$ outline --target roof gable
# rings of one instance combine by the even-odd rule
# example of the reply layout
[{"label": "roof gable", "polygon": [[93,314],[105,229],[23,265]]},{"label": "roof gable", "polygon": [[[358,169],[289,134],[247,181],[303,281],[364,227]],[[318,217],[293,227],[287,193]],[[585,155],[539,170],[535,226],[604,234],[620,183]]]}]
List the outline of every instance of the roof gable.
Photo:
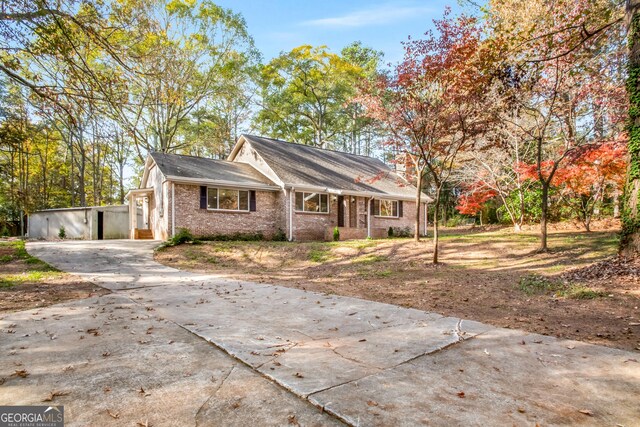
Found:
[{"label": "roof gable", "polygon": [[225,160],[217,160],[200,157],[155,152],[150,154],[150,157],[167,179],[182,179],[194,181],[211,182],[221,182],[231,185],[235,184],[245,186],[254,186],[258,187],[273,186],[272,182],[254,168],[245,163],[230,162]]},{"label": "roof gable", "polygon": [[[285,185],[295,187],[321,187],[346,193],[371,193],[377,195],[391,197],[415,198],[416,188],[400,177],[381,161],[375,158],[319,148],[251,135],[242,135],[239,145],[242,139],[246,140]],[[239,148],[235,147],[228,160],[234,160]]]}]

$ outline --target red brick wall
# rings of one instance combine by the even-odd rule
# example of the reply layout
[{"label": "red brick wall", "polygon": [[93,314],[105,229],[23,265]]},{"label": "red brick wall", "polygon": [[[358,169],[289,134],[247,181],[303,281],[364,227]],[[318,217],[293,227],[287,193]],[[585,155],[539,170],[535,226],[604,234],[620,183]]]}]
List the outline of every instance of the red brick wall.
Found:
[{"label": "red brick wall", "polygon": [[256,191],[256,212],[223,212],[204,209],[200,209],[200,186],[194,185],[175,184],[175,222],[176,232],[181,228],[188,228],[195,236],[202,236],[224,234],[262,232],[266,237],[270,237],[277,231],[278,227],[284,228],[277,220],[276,200],[280,192]]},{"label": "red brick wall", "polygon": [[[196,185],[175,184],[175,201],[176,231],[182,228],[188,228],[195,236],[203,236],[219,234],[248,233],[262,232],[267,237],[273,236],[279,229],[288,234],[288,201],[283,191],[274,192],[256,191],[256,212],[223,212],[199,209],[199,195],[200,187]],[[329,214],[302,213],[293,211],[293,238],[298,241],[326,239],[326,230],[337,226],[337,197],[329,194]],[[390,218],[372,217],[371,226],[376,238],[385,236],[389,227],[400,228],[408,227],[413,231],[415,215],[415,202],[404,202],[403,203],[403,218]],[[358,212],[365,212],[366,198],[357,197]],[[359,215],[359,228],[366,228],[365,215]],[[346,215],[345,224],[348,224],[348,215],[345,208]],[[421,217],[421,233],[423,221]],[[384,234],[379,230],[385,230]]]},{"label": "red brick wall", "polygon": [[293,216],[294,232],[294,240],[300,241],[313,240],[317,240],[321,241],[325,239],[325,231],[327,227],[333,227],[337,226],[337,198],[333,195],[329,195],[329,213],[327,214],[300,212],[294,212]]},{"label": "red brick wall", "polygon": [[[391,218],[372,216],[372,227],[379,228],[383,228],[387,231],[389,227],[398,228],[404,228],[409,227],[412,233],[414,232],[415,226],[416,208],[415,210],[416,202],[403,201],[403,216],[398,218]],[[423,233],[424,223],[424,204],[422,204],[420,215],[420,232]]]}]

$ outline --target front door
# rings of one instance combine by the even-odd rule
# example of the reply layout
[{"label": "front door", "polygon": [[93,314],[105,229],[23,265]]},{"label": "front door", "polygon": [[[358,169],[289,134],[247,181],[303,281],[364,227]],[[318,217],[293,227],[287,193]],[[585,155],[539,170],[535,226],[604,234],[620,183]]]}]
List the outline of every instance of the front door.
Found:
[{"label": "front door", "polygon": [[345,224],[344,217],[344,210],[345,212],[344,205],[344,196],[340,195],[339,195],[337,199],[338,209],[337,207],[338,223],[338,227],[344,227],[344,222]]}]

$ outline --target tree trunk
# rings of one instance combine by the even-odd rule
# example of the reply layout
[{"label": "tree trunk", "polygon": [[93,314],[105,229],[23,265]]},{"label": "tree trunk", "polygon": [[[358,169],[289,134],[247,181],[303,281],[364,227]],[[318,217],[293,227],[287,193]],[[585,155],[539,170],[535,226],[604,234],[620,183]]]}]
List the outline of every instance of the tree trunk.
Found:
[{"label": "tree trunk", "polygon": [[439,234],[438,217],[440,205],[440,192],[442,190],[438,187],[436,187],[436,191],[434,203],[434,210],[433,219],[434,217],[433,226],[433,263],[436,264],[439,262],[438,243]]},{"label": "tree trunk", "polygon": [[627,86],[629,102],[629,116],[627,128],[629,136],[628,148],[629,154],[629,162],[623,200],[623,208],[621,213],[622,221],[622,227],[620,245],[620,253],[625,256],[636,256],[640,250],[640,219],[638,215],[638,202],[640,195],[640,40],[640,0],[627,0],[626,20],[629,24],[628,41],[628,73]]},{"label": "tree trunk", "polygon": [[540,252],[545,252],[548,250],[547,241],[547,220],[548,202],[549,182],[544,182],[542,185],[542,193],[541,210],[540,229],[541,233],[540,246],[538,250]]},{"label": "tree trunk", "polygon": [[416,197],[416,207],[415,228],[414,241],[419,243],[420,239],[420,226],[421,220],[420,222],[421,215],[420,217],[421,205],[421,194],[422,188],[423,176],[424,170],[419,170],[417,178],[417,183],[416,188],[417,186]]}]

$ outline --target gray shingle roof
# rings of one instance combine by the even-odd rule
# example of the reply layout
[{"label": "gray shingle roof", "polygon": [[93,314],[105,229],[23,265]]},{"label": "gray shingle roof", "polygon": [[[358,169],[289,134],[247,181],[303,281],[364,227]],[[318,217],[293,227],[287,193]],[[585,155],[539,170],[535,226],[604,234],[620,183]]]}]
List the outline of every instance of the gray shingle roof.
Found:
[{"label": "gray shingle roof", "polygon": [[231,162],[224,160],[216,160],[199,157],[153,152],[151,156],[164,175],[168,176],[217,181],[221,181],[246,185],[274,185],[271,181],[248,164]]},{"label": "gray shingle roof", "polygon": [[267,138],[250,135],[243,135],[279,178],[287,185],[299,186],[322,187],[350,192],[362,192],[415,197],[415,187],[402,179],[380,160],[370,157],[323,149]]}]

